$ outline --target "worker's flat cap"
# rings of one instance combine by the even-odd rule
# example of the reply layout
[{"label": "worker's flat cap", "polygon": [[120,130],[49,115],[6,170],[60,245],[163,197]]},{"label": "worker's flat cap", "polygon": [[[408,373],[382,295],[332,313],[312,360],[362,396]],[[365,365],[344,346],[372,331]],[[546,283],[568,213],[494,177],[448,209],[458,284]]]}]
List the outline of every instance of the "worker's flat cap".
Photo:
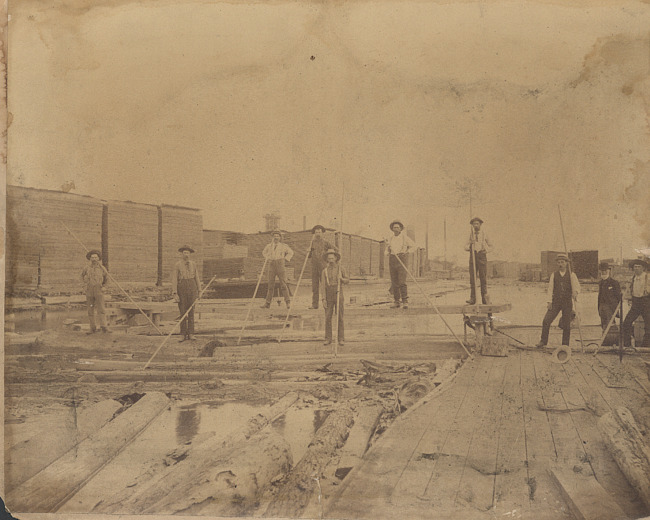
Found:
[{"label": "worker's flat cap", "polygon": [[567,254],[561,253],[556,256],[556,261],[559,260],[564,260],[568,262],[569,260],[569,258]]}]

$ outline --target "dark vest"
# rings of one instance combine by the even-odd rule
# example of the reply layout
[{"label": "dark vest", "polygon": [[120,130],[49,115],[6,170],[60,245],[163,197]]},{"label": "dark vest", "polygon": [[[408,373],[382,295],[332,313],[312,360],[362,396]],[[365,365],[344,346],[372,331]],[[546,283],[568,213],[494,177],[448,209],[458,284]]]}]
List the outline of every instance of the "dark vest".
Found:
[{"label": "dark vest", "polygon": [[571,276],[568,270],[563,277],[557,270],[554,274],[554,283],[552,301],[554,303],[563,303],[570,302],[572,299]]}]

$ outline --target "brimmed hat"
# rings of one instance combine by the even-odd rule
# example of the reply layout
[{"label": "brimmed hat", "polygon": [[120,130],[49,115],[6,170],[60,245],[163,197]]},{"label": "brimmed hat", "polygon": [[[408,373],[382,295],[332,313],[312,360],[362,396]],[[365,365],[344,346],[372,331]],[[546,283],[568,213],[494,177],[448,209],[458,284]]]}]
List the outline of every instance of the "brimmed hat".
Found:
[{"label": "brimmed hat", "polygon": [[190,246],[186,245],[182,246],[177,250],[180,252],[182,252],[186,250],[190,252],[190,253],[194,253],[195,251]]},{"label": "brimmed hat", "polygon": [[636,265],[641,265],[646,271],[648,268],[648,263],[645,261],[641,259],[637,259],[630,261],[629,266],[631,268],[632,268]]},{"label": "brimmed hat", "polygon": [[556,261],[561,259],[567,261],[568,263],[569,259],[569,258],[567,254],[561,253],[556,256]]},{"label": "brimmed hat", "polygon": [[315,225],[312,229],[312,234],[314,234],[317,229],[321,229],[324,234],[326,231],[326,229],[321,225]]},{"label": "brimmed hat", "polygon": [[340,261],[341,256],[337,251],[333,249],[329,249],[328,251],[323,254],[323,258],[326,262],[327,261],[329,254],[334,254],[336,257],[338,262],[339,259]]},{"label": "brimmed hat", "polygon": [[275,230],[271,232],[271,236],[277,235],[281,237],[282,239],[282,232],[278,230]]},{"label": "brimmed hat", "polygon": [[101,252],[98,250],[91,250],[87,252],[86,257],[89,261],[90,259],[90,257],[94,254],[96,254],[101,261]]},{"label": "brimmed hat", "polygon": [[484,222],[481,218],[477,217],[475,217],[470,220],[470,224],[471,224],[476,221],[477,221],[482,224]]},{"label": "brimmed hat", "polygon": [[403,231],[404,227],[404,226],[400,221],[396,220],[392,222],[391,222],[390,226],[389,226],[391,230],[395,224],[398,224]]},{"label": "brimmed hat", "polygon": [[602,271],[610,270],[611,268],[611,266],[606,262],[601,262],[599,265],[599,270]]}]

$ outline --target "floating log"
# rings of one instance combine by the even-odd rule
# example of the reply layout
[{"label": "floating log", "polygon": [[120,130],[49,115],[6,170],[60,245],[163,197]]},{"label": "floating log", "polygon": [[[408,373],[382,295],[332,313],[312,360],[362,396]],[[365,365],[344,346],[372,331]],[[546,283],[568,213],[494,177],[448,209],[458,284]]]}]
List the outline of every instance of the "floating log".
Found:
[{"label": "floating log", "polygon": [[331,413],[317,432],[303,457],[291,472],[279,491],[264,513],[264,517],[299,517],[309,503],[313,493],[319,489],[316,479],[320,479],[326,466],[339,448],[344,444],[354,420],[352,410],[345,408]]},{"label": "floating log", "polygon": [[62,456],[7,495],[7,506],[14,512],[54,512],[72,497],[81,487],[139,435],[169,405],[169,399],[165,394],[151,391],[104,426],[94,434],[75,446]]},{"label": "floating log", "polygon": [[642,435],[630,411],[623,407],[618,407],[612,412],[607,413],[600,418],[597,424],[603,438],[615,461],[630,483],[636,490],[646,506],[650,509],[650,450],[645,443]]}]

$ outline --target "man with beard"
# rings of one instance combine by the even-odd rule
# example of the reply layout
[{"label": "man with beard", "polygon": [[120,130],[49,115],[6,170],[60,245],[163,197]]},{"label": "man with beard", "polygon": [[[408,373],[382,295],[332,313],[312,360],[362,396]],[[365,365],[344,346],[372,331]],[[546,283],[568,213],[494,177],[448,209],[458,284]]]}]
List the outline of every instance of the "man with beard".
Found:
[{"label": "man with beard", "polygon": [[312,228],[313,239],[309,255],[311,259],[312,273],[312,304],[310,309],[318,309],[320,293],[319,289],[321,277],[326,264],[324,257],[325,252],[332,250],[339,252],[335,247],[323,238],[326,229],[322,225],[317,225]]},{"label": "man with beard", "polygon": [[182,254],[182,259],[176,263],[172,271],[172,290],[174,298],[179,304],[179,309],[182,317],[191,308],[188,314],[181,323],[181,332],[184,338],[180,341],[192,340],[194,332],[194,308],[192,307],[200,292],[201,288],[201,284],[197,267],[194,261],[189,258],[194,251],[190,246],[185,245],[177,250]]}]

